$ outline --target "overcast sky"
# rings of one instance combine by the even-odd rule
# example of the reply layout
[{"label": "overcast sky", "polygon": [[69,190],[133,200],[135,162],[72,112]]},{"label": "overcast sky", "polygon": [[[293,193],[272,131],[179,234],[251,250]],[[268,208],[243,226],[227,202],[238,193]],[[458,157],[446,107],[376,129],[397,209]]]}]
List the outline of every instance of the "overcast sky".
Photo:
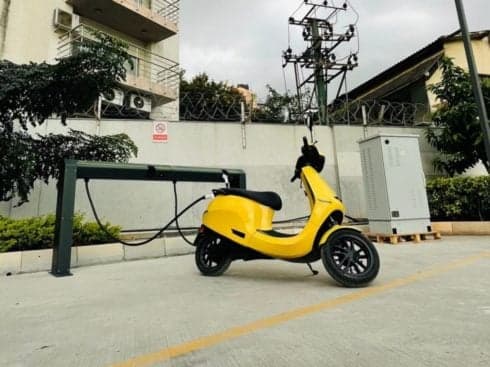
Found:
[{"label": "overcast sky", "polygon": [[[265,94],[265,85],[269,84],[282,92],[285,84],[281,64],[282,51],[288,47],[288,18],[304,0],[181,0],[180,41],[180,62],[188,78],[201,72],[207,72],[213,80],[226,81],[230,84],[246,83],[262,98]],[[360,51],[359,55],[360,67],[351,73],[348,80],[349,88],[356,86],[433,41],[440,36],[450,33],[459,28],[455,7],[453,0],[350,0],[359,15]],[[489,0],[464,0],[470,30],[490,29]],[[286,69],[288,89],[293,90],[292,69]],[[293,49],[298,52],[304,49],[304,44],[294,42]]]}]

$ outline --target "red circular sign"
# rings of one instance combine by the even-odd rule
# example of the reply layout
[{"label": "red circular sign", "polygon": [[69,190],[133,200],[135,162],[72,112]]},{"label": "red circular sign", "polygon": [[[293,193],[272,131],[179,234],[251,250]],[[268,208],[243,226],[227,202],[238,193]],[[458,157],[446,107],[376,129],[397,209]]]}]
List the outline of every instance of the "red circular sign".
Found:
[{"label": "red circular sign", "polygon": [[166,133],[167,129],[166,124],[164,123],[157,123],[154,128],[156,133],[161,134],[162,134]]}]

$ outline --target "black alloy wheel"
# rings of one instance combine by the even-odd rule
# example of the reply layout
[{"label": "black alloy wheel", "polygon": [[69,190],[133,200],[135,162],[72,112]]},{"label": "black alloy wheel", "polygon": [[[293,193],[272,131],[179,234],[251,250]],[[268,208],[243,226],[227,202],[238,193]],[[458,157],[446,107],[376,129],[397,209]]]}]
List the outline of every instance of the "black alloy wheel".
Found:
[{"label": "black alloy wheel", "polygon": [[228,269],[232,261],[230,254],[231,249],[226,240],[211,232],[207,231],[198,235],[194,243],[196,247],[195,258],[196,264],[201,273],[206,276],[220,276]]},{"label": "black alloy wheel", "polygon": [[364,286],[375,279],[379,271],[380,263],[379,256],[375,247],[364,235],[352,229],[342,229],[332,234],[321,248],[322,260],[327,272],[340,284],[347,287],[359,287]]}]

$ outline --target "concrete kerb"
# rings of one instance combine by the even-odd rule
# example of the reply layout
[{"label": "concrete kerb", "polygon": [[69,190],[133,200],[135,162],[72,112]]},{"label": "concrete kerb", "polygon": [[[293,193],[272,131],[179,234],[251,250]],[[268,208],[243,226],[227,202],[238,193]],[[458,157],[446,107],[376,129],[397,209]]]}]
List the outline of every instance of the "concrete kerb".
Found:
[{"label": "concrete kerb", "polygon": [[115,244],[100,245],[94,246],[89,246],[77,247],[78,259],[77,266],[83,266],[99,264],[118,262],[124,260],[124,252],[122,244],[115,243]]},{"label": "concrete kerb", "polygon": [[[78,246],[72,248],[71,257],[71,267],[74,268],[93,265],[113,263],[125,261],[130,261],[171,256],[176,256],[189,254],[194,252],[194,247],[187,244],[178,236],[167,236],[158,239],[146,245],[137,247],[125,246],[118,243],[89,246]],[[52,254],[52,249],[40,250],[12,252],[0,254],[0,275],[7,275],[48,271],[51,269]],[[193,237],[189,236],[189,240],[193,240]]]},{"label": "concrete kerb", "polygon": [[10,253],[6,253],[0,254],[0,275],[11,274],[15,274],[20,273],[21,266],[22,260],[22,252],[12,252]]},{"label": "concrete kerb", "polygon": [[[160,238],[146,245],[138,247],[125,246],[118,243],[102,245],[73,247],[71,258],[71,268],[93,265],[165,257],[187,255],[194,252],[194,247],[184,242],[176,232],[171,235]],[[31,251],[13,252],[0,254],[0,275],[38,272],[51,270],[52,249]],[[433,223],[434,229],[445,235],[490,235],[490,222],[453,222],[445,222],[443,223]],[[289,233],[294,233],[298,231],[299,227],[288,226],[280,230]],[[144,239],[147,234],[125,236],[133,240]],[[194,242],[195,234],[186,230],[185,234],[188,240]],[[362,231],[367,226],[359,226]]]},{"label": "concrete kerb", "polygon": [[130,246],[122,246],[124,254],[124,260],[127,261],[144,259],[151,258],[162,257],[166,256],[165,242],[165,238],[159,238],[143,246],[136,246],[138,247]]},{"label": "concrete kerb", "polygon": [[[93,265],[164,257],[169,256],[178,256],[190,254],[194,252],[194,248],[182,240],[178,233],[173,233],[157,239],[143,246],[127,246],[117,243],[89,246],[77,246],[72,248],[71,259],[71,268]],[[51,270],[52,253],[52,249],[45,250],[23,251],[6,253],[0,254],[0,275],[11,274],[29,273],[47,271]],[[125,234],[122,239],[135,241],[142,240],[150,237],[147,233],[141,234]],[[189,241],[194,242],[196,231],[185,231],[184,234]]]},{"label": "concrete kerb", "polygon": [[444,235],[490,235],[490,221],[483,221],[479,222],[473,221],[471,222],[432,222],[432,229],[439,232]]}]

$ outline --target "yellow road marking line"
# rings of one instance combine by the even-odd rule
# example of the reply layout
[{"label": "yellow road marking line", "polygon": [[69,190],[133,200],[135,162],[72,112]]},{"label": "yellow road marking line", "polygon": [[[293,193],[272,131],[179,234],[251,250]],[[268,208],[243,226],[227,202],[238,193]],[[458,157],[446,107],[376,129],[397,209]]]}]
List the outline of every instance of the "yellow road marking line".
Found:
[{"label": "yellow road marking line", "polygon": [[264,329],[315,313],[327,310],[381,293],[438,275],[445,273],[451,270],[466,266],[478,261],[485,257],[490,257],[490,252],[484,252],[479,254],[435,267],[431,269],[419,272],[404,278],[397,279],[383,285],[369,287],[329,300],[319,303],[289,311],[226,330],[212,335],[201,337],[185,343],[133,358],[123,362],[114,364],[110,367],[139,367],[148,366],[156,363],[161,362],[199,350]]}]

